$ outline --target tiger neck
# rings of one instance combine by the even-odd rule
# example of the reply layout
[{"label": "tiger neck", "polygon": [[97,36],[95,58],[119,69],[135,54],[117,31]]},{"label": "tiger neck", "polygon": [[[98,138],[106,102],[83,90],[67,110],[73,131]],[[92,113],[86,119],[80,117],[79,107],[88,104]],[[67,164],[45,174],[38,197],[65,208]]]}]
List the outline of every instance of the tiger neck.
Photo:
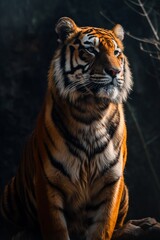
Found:
[{"label": "tiger neck", "polygon": [[81,129],[82,125],[90,125],[94,122],[97,121],[97,122],[101,121],[106,114],[107,110],[112,107],[116,104],[111,103],[107,100],[100,101],[99,99],[88,96],[84,97],[80,99],[75,102],[72,102],[67,99],[63,99],[58,95],[52,95],[54,104],[52,112],[54,115],[56,110],[57,114],[62,116],[65,121],[68,121],[68,126],[72,126],[73,123],[76,124],[76,128],[80,127]]},{"label": "tiger neck", "polygon": [[[56,142],[57,148],[61,149],[63,144],[67,145],[74,153],[78,151],[85,153],[87,157],[87,159],[91,159],[97,152],[101,152],[105,146],[108,142],[108,139],[112,137],[117,130],[119,123],[120,119],[123,119],[123,109],[120,105],[112,103],[100,103],[94,104],[94,99],[92,104],[91,99],[87,102],[81,103],[82,108],[79,103],[78,105],[72,104],[66,100],[64,100],[54,93],[52,93],[49,90],[44,107],[45,111],[41,115],[45,122],[44,124],[48,131],[50,135]],[[38,125],[41,129],[43,123],[42,122]],[[118,135],[121,136],[121,134]]]},{"label": "tiger neck", "polygon": [[50,92],[50,95],[52,99],[52,106],[50,109],[50,114],[53,122],[61,123],[62,126],[65,126],[66,129],[70,129],[71,132],[73,128],[77,131],[82,129],[86,129],[92,127],[92,129],[97,128],[97,125],[101,125],[105,121],[106,123],[106,120],[107,116],[112,115],[113,112],[117,112],[120,107],[119,104],[112,103],[107,100],[100,101],[99,99],[88,97],[83,98],[78,101],[74,103],[73,103],[66,99],[62,99],[57,93]]}]

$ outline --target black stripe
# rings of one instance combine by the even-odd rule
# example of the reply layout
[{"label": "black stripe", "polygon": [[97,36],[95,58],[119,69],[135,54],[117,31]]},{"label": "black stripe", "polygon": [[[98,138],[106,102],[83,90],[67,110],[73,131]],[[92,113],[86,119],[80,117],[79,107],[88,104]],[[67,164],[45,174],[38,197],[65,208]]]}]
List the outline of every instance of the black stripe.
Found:
[{"label": "black stripe", "polygon": [[64,72],[65,65],[66,59],[65,55],[66,53],[66,46],[64,45],[61,51],[61,63],[60,61],[61,68],[63,71]]},{"label": "black stripe", "polygon": [[[94,155],[102,153],[106,148],[108,145],[108,141],[106,141],[101,144],[103,145],[96,147],[98,148],[93,149],[93,150],[90,155],[90,157],[91,159]],[[102,135],[99,140],[98,138],[99,142],[102,136],[103,137]]]},{"label": "black stripe", "polygon": [[[81,69],[83,73],[84,71],[85,73],[84,69],[88,64],[87,63],[84,65],[80,65],[80,64],[75,67],[73,67],[72,66],[71,71],[67,71],[65,77],[66,78],[67,78],[67,74],[72,74],[77,70]],[[68,78],[69,83],[71,83],[69,79]],[[66,85],[66,86],[67,87],[69,84]],[[72,65],[73,65],[73,64],[72,63]]]},{"label": "black stripe", "polygon": [[101,173],[101,176],[105,175],[107,171],[113,167],[118,163],[120,155],[120,151],[121,152],[119,148],[119,151],[115,159],[111,162],[110,162],[108,166],[105,166]]},{"label": "black stripe", "polygon": [[50,186],[58,192],[59,192],[59,193],[65,201],[67,199],[67,195],[65,191],[64,193],[64,190],[57,185],[56,186],[53,182],[52,183],[46,175],[45,176],[45,177],[47,180]]},{"label": "black stripe", "polygon": [[91,39],[95,37],[96,36],[92,34],[88,34],[90,40]]},{"label": "black stripe", "polygon": [[110,182],[106,182],[104,186],[94,195],[94,198],[99,197],[100,194],[108,188],[112,187],[119,181],[120,177],[118,177],[118,178]]},{"label": "black stripe", "polygon": [[76,85],[76,91],[81,92],[79,93],[83,93],[87,92],[87,90],[83,83],[81,85],[80,83]]},{"label": "black stripe", "polygon": [[105,84],[100,83],[102,84],[96,83],[95,83],[91,85],[90,88],[93,93],[96,94],[99,92],[100,88],[102,88],[103,84],[105,87]]},{"label": "black stripe", "polygon": [[44,143],[47,154],[50,161],[54,168],[55,168],[59,171],[65,176],[69,178],[71,181],[71,178],[69,174],[63,165],[63,164],[56,160],[51,153],[46,143]]},{"label": "black stripe", "polygon": [[46,133],[50,141],[55,148],[56,148],[55,144],[49,133],[48,129],[45,123],[44,128]]},{"label": "black stripe", "polygon": [[[116,115],[118,110],[118,106],[116,105],[115,109],[111,115],[109,119],[108,118],[106,124],[107,129],[111,128],[110,127],[110,125],[114,119]],[[109,125],[107,125],[108,124],[109,122]]]},{"label": "black stripe", "polygon": [[91,42],[89,41],[85,41],[84,44],[91,44]]},{"label": "black stripe", "polygon": [[71,144],[67,143],[66,142],[69,152],[76,157],[82,162],[83,160],[81,156],[80,151]]},{"label": "black stripe", "polygon": [[50,186],[58,192],[60,193],[60,195],[64,198],[62,199],[67,199],[67,195],[66,194],[59,186],[55,184],[50,180],[45,172],[42,161],[42,158],[41,158],[39,150],[37,148],[38,153],[39,161],[40,159],[41,168],[43,172],[43,174],[46,180]]},{"label": "black stripe", "polygon": [[[75,102],[69,101],[68,104],[70,105],[76,110],[81,113],[86,113],[86,111],[87,113],[86,108],[83,108],[85,107],[81,104],[82,103],[77,101]],[[68,100],[69,100],[69,99],[68,98]]]},{"label": "black stripe", "polygon": [[95,121],[99,119],[100,119],[101,115],[100,117],[99,114],[98,114],[94,116],[90,115],[91,116],[84,115],[84,116],[81,114],[82,115],[78,114],[77,114],[72,111],[71,110],[71,114],[74,119],[78,122],[82,123],[86,125],[90,125]]},{"label": "black stripe", "polygon": [[79,38],[77,37],[79,37],[78,35],[74,42],[74,44],[78,44],[81,45],[81,42]]},{"label": "black stripe", "polygon": [[90,34],[93,30],[92,27],[91,29],[87,29],[87,30],[83,32],[83,34],[87,34],[90,35],[89,32]]},{"label": "black stripe", "polygon": [[112,117],[111,121],[112,121],[110,125],[109,126],[107,131],[110,137],[110,139],[112,139],[114,135],[114,134],[116,131],[119,125],[120,118],[120,114],[119,111],[116,111],[114,115]]},{"label": "black stripe", "polygon": [[73,68],[74,70],[73,63],[73,56],[75,49],[73,46],[70,46],[70,61],[71,71],[71,73]]},{"label": "black stripe", "polygon": [[28,204],[26,204],[28,211],[27,211],[33,221],[35,221],[33,220],[37,218],[37,213],[36,209],[31,200],[28,193],[26,191],[25,200]]},{"label": "black stripe", "polygon": [[[16,188],[15,179],[12,178],[12,179],[8,185],[6,186],[7,188],[6,192],[5,192],[2,204],[3,210],[5,215],[9,222],[16,225],[17,223],[19,226],[19,227],[23,225],[23,226],[26,225],[26,219],[23,211],[24,207],[20,204],[19,199],[17,199],[17,195]],[[14,184],[11,186],[12,182]],[[15,207],[14,205],[16,205],[16,209]],[[18,219],[16,218],[18,215]],[[5,200],[6,197],[6,202]]]},{"label": "black stripe", "polygon": [[[76,137],[71,134],[65,125],[63,120],[62,121],[62,117],[60,115],[59,111],[55,105],[54,111],[53,109],[52,114],[52,118],[54,122],[54,123],[58,129],[63,138],[66,140],[67,144],[72,145],[76,148],[77,148],[83,151],[87,154],[87,152],[85,148]],[[65,120],[64,116],[63,118]]]},{"label": "black stripe", "polygon": [[102,111],[106,110],[108,108],[109,104],[108,99],[107,101],[103,100],[103,103],[100,107],[99,105],[99,110]]},{"label": "black stripe", "polygon": [[86,219],[86,223],[88,227],[94,224],[95,222],[94,223],[94,218],[90,217]]},{"label": "black stripe", "polygon": [[62,73],[64,80],[65,87],[67,87],[70,83],[70,81],[65,73],[65,69],[66,55],[66,46],[64,45],[61,51],[61,59],[60,66],[61,64]]},{"label": "black stripe", "polygon": [[[74,109],[76,110],[80,113],[88,113],[88,110],[86,110],[86,102],[87,96],[80,99],[81,100],[74,102],[70,102],[69,100],[69,106],[70,104],[73,108]],[[107,109],[109,105],[109,103],[108,99],[103,99],[95,98],[96,105],[98,105],[98,110],[103,111]]]},{"label": "black stripe", "polygon": [[[94,149],[93,150],[90,157],[92,157],[96,154],[98,154],[104,151],[107,147],[110,141],[113,137],[113,136],[117,129],[119,124],[119,111],[117,111],[118,107],[117,106],[111,117],[107,122],[109,121],[109,125],[107,126],[107,130],[105,135],[108,133],[109,137],[109,139],[108,140],[103,142],[101,145]],[[104,170],[107,171],[113,166],[117,163],[119,156],[120,152],[119,151],[118,155],[113,162]],[[100,139],[104,137],[104,135],[100,136],[100,138],[95,140],[98,144],[98,141],[100,141]],[[116,120],[113,119],[116,117]]]}]

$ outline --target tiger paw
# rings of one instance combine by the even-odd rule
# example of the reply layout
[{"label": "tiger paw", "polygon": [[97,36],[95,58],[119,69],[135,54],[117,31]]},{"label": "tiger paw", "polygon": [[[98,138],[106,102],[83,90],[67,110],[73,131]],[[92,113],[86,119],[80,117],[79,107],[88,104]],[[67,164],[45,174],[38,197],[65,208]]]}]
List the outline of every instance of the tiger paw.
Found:
[{"label": "tiger paw", "polygon": [[138,220],[131,220],[126,223],[122,228],[115,230],[115,231],[113,235],[112,240],[152,240],[159,240],[160,238],[160,223],[159,223],[153,218],[147,217],[149,218],[146,218]]},{"label": "tiger paw", "polygon": [[160,238],[160,223],[159,223],[153,218],[144,218],[146,219],[142,219],[139,223],[139,225],[144,232],[142,236],[143,237],[139,237],[138,240],[159,240]]},{"label": "tiger paw", "polygon": [[145,218],[138,220],[130,220],[129,223],[133,224],[133,225],[141,227],[144,231],[145,230],[150,229],[148,228],[155,226],[153,225],[157,224],[157,221],[153,218],[147,217],[149,218]]}]

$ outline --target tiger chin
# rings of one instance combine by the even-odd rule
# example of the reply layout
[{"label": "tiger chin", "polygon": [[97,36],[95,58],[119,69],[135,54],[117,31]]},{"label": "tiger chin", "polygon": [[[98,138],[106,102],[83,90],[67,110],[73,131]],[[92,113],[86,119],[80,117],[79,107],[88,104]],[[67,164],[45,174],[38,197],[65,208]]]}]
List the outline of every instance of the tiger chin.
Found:
[{"label": "tiger chin", "polygon": [[[133,222],[123,226],[128,209],[128,193],[123,174],[125,166],[127,154],[126,137],[127,133],[123,110],[123,103],[126,99],[132,87],[132,79],[127,58],[124,54],[124,49],[122,41],[124,37],[124,31],[121,25],[117,25],[111,30],[92,27],[78,27],[73,20],[67,17],[59,18],[55,28],[58,38],[58,46],[49,70],[48,79],[48,87],[45,100],[37,121],[36,127],[24,150],[24,154],[16,175],[6,187],[1,202],[1,210],[4,217],[20,232],[38,228],[44,240],[71,240],[76,239],[95,240],[128,239],[124,236],[135,236],[138,232],[138,224]],[[24,235],[19,233],[12,239],[24,239]],[[147,220],[148,226],[153,224],[153,219]],[[146,224],[145,218],[140,224]]]}]

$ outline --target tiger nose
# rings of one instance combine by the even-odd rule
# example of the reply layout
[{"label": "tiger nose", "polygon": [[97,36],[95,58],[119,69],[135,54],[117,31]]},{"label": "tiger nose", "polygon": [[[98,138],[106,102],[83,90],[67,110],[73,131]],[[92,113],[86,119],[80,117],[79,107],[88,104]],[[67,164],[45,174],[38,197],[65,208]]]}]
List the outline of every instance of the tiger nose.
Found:
[{"label": "tiger nose", "polygon": [[118,68],[111,68],[106,71],[111,77],[115,77],[118,73],[120,73],[121,70]]}]

